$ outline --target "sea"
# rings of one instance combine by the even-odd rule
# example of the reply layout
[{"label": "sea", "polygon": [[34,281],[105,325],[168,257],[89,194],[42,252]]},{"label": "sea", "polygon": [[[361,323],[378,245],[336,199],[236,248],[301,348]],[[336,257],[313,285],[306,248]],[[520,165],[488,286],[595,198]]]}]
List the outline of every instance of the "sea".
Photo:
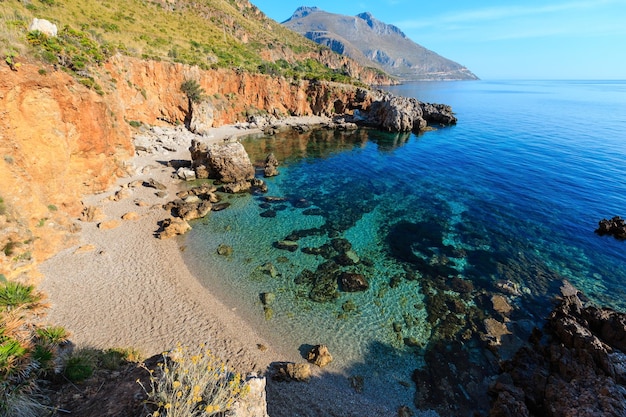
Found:
[{"label": "sea", "polygon": [[[435,408],[455,398],[469,407],[483,401],[489,377],[498,372],[497,363],[510,357],[536,327],[541,327],[565,280],[579,289],[590,302],[626,312],[626,242],[593,233],[601,219],[626,215],[626,81],[484,81],[420,82],[385,88],[395,94],[452,106],[459,123],[421,133],[391,133],[365,128],[347,132],[324,130],[284,132],[274,136],[254,135],[241,140],[261,175],[266,155],[273,152],[280,163],[278,176],[266,179],[268,193],[223,196],[232,206],[193,223],[193,230],[183,238],[185,260],[201,282],[281,349],[303,356],[312,345],[325,344],[335,358],[328,371],[341,374],[360,392],[393,408],[406,403],[416,410]],[[219,246],[232,248],[230,255],[218,255]],[[362,285],[352,289],[351,279]]]}]

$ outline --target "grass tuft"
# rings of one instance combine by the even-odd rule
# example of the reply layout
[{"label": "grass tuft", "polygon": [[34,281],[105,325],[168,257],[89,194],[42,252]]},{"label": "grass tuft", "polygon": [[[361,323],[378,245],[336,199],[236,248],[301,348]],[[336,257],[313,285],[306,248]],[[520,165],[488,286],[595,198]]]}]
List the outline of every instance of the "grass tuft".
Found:
[{"label": "grass tuft", "polygon": [[150,387],[142,386],[148,397],[147,404],[153,408],[152,416],[166,415],[170,417],[205,417],[217,415],[221,415],[232,407],[235,401],[247,394],[249,388],[238,373],[233,373],[228,370],[224,362],[203,346],[193,350],[183,346],[179,346],[175,349],[163,354],[163,360],[156,372],[150,370]]}]

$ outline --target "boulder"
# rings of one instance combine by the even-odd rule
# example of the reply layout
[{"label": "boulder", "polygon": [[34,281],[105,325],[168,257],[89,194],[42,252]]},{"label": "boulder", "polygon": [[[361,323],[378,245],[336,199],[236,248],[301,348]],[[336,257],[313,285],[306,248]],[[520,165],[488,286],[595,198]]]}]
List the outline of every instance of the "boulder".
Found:
[{"label": "boulder", "polygon": [[220,244],[217,249],[217,254],[223,256],[231,256],[233,252],[233,248],[231,246],[224,244]]},{"label": "boulder", "polygon": [[189,149],[191,153],[192,165],[198,178],[210,178],[218,180],[223,183],[227,183],[248,182],[254,178],[255,171],[249,157],[242,144],[238,142],[221,144],[214,144],[210,145],[194,139]]},{"label": "boulder", "polygon": [[177,176],[181,179],[187,181],[192,181],[196,179],[196,172],[190,168],[182,167],[177,170]]},{"label": "boulder", "polygon": [[312,372],[308,363],[297,364],[295,363],[272,363],[272,379],[279,382],[289,382],[293,381],[300,382],[309,382]]},{"label": "boulder", "polygon": [[57,26],[46,19],[42,19],[34,18],[28,28],[28,31],[38,31],[50,37],[56,37],[58,32]]},{"label": "boulder", "polygon": [[82,211],[79,220],[86,222],[97,222],[103,220],[106,216],[99,207],[95,206],[86,206]]},{"label": "boulder", "polygon": [[333,358],[328,349],[326,345],[316,345],[308,352],[307,356],[307,360],[312,363],[320,367],[323,367],[327,365],[332,362]]},{"label": "boulder", "polygon": [[187,221],[193,220],[205,217],[212,209],[212,205],[209,201],[200,200],[192,202],[182,201],[181,200],[181,204],[177,207],[177,213],[179,217]]},{"label": "boulder", "polygon": [[271,177],[275,176],[279,174],[277,167],[279,163],[274,154],[270,153],[267,157],[265,161],[264,173],[264,177]]},{"label": "boulder", "polygon": [[117,220],[108,220],[110,221],[106,221],[100,222],[97,226],[98,228],[102,230],[108,230],[116,228],[120,226],[120,222]]},{"label": "boulder", "polygon": [[180,218],[167,218],[161,222],[161,227],[156,236],[160,239],[165,239],[169,238],[186,233],[187,231],[191,230],[191,226],[184,220]]},{"label": "boulder", "polygon": [[369,288],[369,284],[365,276],[357,273],[343,272],[340,277],[341,285],[343,290],[347,292],[354,292],[365,291]]}]

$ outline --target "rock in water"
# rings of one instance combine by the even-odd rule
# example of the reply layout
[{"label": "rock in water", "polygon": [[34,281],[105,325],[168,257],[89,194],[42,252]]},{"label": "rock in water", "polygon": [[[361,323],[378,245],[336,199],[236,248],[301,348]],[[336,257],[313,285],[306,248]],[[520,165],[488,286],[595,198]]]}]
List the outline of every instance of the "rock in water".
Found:
[{"label": "rock in water", "polygon": [[356,273],[343,272],[340,277],[341,285],[343,290],[347,292],[354,292],[365,291],[369,288],[369,284],[367,280],[364,275]]},{"label": "rock in water", "polygon": [[599,227],[594,232],[601,236],[608,234],[620,240],[626,240],[626,221],[619,216],[614,216],[611,220],[603,219],[599,222]]},{"label": "rock in water", "polygon": [[270,177],[275,176],[279,174],[277,167],[279,165],[278,161],[273,153],[270,153],[267,157],[265,161],[264,173],[264,177]]}]

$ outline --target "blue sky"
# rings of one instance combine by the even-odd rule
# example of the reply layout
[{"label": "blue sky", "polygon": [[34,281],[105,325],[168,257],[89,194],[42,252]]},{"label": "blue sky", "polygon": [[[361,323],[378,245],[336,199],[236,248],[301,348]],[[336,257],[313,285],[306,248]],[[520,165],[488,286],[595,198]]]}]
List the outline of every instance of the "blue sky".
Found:
[{"label": "blue sky", "polygon": [[281,22],[288,19],[299,6],[315,6],[332,13],[354,15],[367,11],[383,22],[396,25],[413,41],[467,67],[482,79],[626,79],[626,0],[559,0],[555,1],[523,0],[488,0],[479,2],[468,0],[419,1],[411,0],[365,0],[361,1],[315,0],[309,4],[296,0],[250,0],[270,18]]}]

